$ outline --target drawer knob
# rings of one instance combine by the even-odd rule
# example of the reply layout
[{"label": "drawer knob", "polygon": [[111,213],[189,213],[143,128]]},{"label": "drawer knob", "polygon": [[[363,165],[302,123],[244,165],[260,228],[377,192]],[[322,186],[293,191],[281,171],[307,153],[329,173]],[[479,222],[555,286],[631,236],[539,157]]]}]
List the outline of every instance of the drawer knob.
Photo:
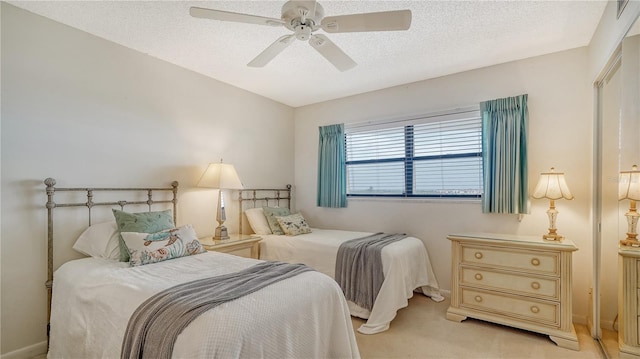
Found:
[{"label": "drawer knob", "polygon": [[531,312],[536,314],[539,313],[540,310],[539,309],[537,306],[533,306],[530,308]]},{"label": "drawer knob", "polygon": [[483,254],[480,252],[476,252],[474,256],[475,256],[476,259],[481,259],[483,258]]},{"label": "drawer knob", "polygon": [[531,288],[536,289],[534,290],[540,289],[540,283],[536,282],[532,282],[531,284]]},{"label": "drawer knob", "polygon": [[479,281],[483,279],[483,278],[482,274],[478,273],[475,274],[475,279]]},{"label": "drawer knob", "polygon": [[538,258],[535,258],[531,259],[531,264],[534,266],[539,266],[540,264],[540,260]]},{"label": "drawer knob", "polygon": [[478,295],[476,295],[474,299],[475,299],[476,302],[482,302],[482,297]]}]

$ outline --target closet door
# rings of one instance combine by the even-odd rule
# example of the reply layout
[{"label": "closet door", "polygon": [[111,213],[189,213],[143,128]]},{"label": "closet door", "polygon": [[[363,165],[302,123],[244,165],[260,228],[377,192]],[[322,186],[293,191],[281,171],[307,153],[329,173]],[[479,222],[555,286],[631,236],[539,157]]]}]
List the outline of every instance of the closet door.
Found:
[{"label": "closet door", "polygon": [[[594,250],[594,318],[592,333],[599,339],[604,338],[605,343],[617,342],[618,324],[626,318],[619,318],[618,305],[619,300],[618,281],[618,257],[619,241],[625,238],[627,229],[625,214],[629,208],[629,200],[618,201],[619,172],[623,170],[631,170],[632,165],[640,165],[640,22],[636,22],[620,45],[616,54],[612,59],[603,78],[597,85],[597,100],[598,116],[595,140],[596,146],[596,158],[594,166],[596,194],[594,198],[595,237]],[[605,348],[609,357],[618,357],[617,347],[606,344]]]},{"label": "closet door", "polygon": [[600,269],[600,328],[611,333],[603,333],[614,337],[614,324],[617,314],[617,258],[619,230],[618,176],[620,168],[619,160],[620,154],[620,112],[622,95],[621,62],[621,56],[618,56],[612,64],[609,71],[605,77],[599,84],[600,126],[600,146],[597,160],[599,168],[598,174],[599,188],[598,198],[600,203],[600,229],[599,233],[600,255],[599,265]]}]

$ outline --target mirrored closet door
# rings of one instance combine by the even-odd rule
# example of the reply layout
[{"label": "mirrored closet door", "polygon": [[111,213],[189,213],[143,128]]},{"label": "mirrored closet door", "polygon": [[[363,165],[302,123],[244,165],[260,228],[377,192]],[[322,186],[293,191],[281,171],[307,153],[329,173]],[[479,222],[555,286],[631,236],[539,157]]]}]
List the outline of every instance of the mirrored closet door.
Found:
[{"label": "mirrored closet door", "polygon": [[[629,210],[630,200],[619,200],[619,172],[631,170],[633,165],[640,165],[640,21],[636,20],[635,24],[627,34],[598,85],[597,158],[595,168],[597,175],[596,217],[599,218],[599,231],[594,250],[596,254],[595,267],[599,279],[594,287],[598,299],[596,311],[599,318],[599,330],[597,336],[603,339],[608,358],[619,357],[618,346],[618,330],[622,319],[619,315],[619,257],[618,253],[620,240],[624,239],[628,228],[625,215]],[[640,321],[636,318],[638,326]]]}]

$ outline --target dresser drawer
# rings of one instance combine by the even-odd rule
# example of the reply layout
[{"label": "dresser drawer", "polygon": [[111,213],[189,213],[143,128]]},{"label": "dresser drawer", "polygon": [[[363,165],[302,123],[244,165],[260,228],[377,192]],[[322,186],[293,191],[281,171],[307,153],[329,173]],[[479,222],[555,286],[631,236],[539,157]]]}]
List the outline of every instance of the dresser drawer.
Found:
[{"label": "dresser drawer", "polygon": [[536,251],[525,251],[514,249],[498,247],[469,245],[462,244],[462,256],[461,260],[463,264],[469,264],[490,266],[510,270],[516,270],[525,271],[529,273],[535,273],[549,275],[559,275],[559,270],[560,256],[558,252]]},{"label": "dresser drawer", "polygon": [[461,284],[470,286],[486,288],[486,289],[507,291],[516,294],[531,295],[545,299],[554,300],[559,300],[560,286],[560,278],[548,278],[529,277],[517,274],[501,272],[477,268],[473,268],[461,267]]},{"label": "dresser drawer", "polygon": [[504,316],[509,318],[516,319],[532,323],[536,323],[548,326],[556,327],[560,327],[560,304],[551,302],[538,301],[522,297],[508,296],[504,296],[492,293],[466,288],[461,288],[462,292],[461,299],[461,307],[488,312]]}]

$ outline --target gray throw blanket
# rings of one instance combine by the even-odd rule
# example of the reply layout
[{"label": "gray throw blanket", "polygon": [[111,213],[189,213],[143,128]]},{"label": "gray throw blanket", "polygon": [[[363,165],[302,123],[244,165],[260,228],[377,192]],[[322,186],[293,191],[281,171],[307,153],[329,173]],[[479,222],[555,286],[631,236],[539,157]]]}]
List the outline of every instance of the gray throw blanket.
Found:
[{"label": "gray throw blanket", "polygon": [[301,264],[292,264],[277,262],[263,262],[238,272],[203,279],[181,284],[165,290],[149,298],[136,309],[129,321],[122,345],[121,358],[149,358],[158,359],[171,357],[176,339],[183,329],[201,314],[221,304],[241,297],[284,279],[292,277],[313,269]]},{"label": "gray throw blanket", "polygon": [[383,247],[391,243],[398,241],[407,237],[407,234],[391,234],[378,233],[361,238],[350,240],[342,243],[338,250],[335,269],[335,278],[342,289],[346,299],[355,303],[361,307],[371,310],[384,280],[381,252]]}]

